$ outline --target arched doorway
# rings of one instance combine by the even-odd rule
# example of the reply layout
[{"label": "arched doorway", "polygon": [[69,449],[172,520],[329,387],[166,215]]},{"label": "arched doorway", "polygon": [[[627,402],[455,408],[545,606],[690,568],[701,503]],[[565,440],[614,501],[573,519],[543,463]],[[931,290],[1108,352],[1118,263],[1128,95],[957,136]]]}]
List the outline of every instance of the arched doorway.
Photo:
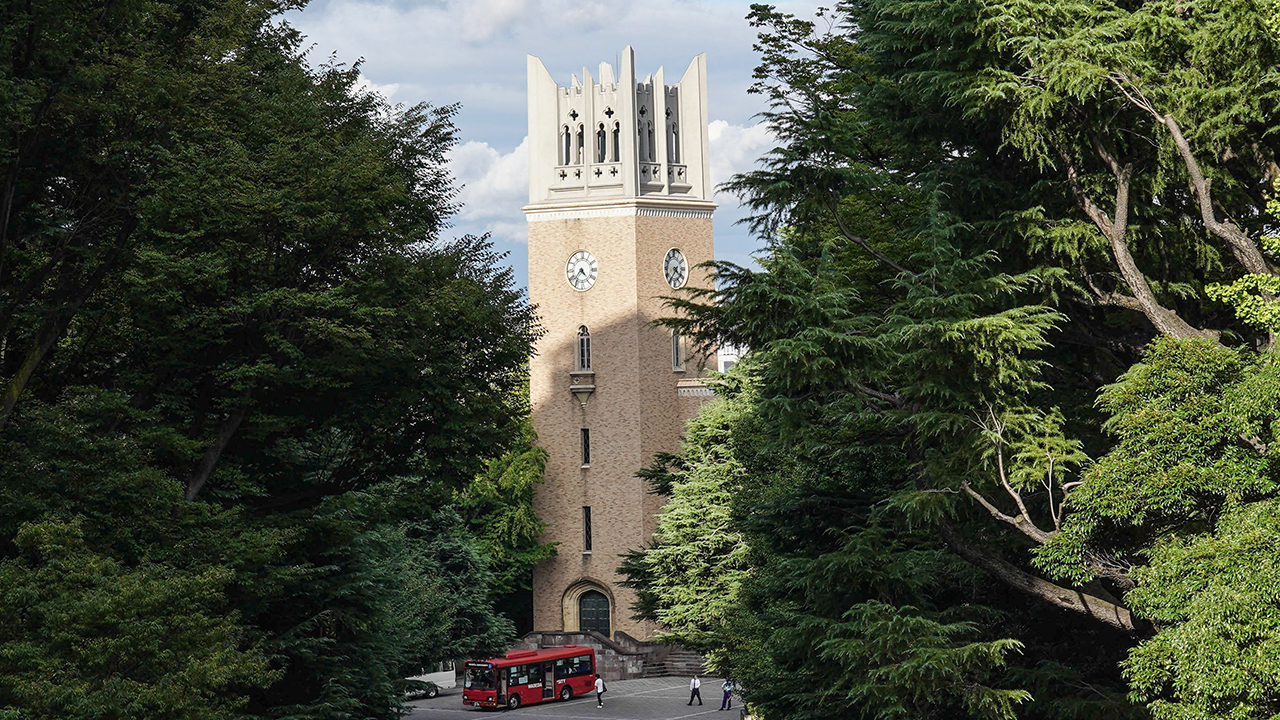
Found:
[{"label": "arched doorway", "polygon": [[601,592],[594,590],[588,590],[580,595],[578,599],[578,606],[579,628],[583,631],[598,631],[606,637],[611,637],[610,616],[610,606],[609,599]]}]

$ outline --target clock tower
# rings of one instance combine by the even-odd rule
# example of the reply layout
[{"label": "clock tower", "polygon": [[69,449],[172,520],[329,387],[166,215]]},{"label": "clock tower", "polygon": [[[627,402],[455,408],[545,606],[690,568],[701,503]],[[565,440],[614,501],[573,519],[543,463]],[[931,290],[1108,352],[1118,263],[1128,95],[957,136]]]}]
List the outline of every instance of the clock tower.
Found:
[{"label": "clock tower", "polygon": [[648,543],[662,502],[636,474],[661,451],[677,451],[684,424],[713,393],[698,380],[715,359],[696,355],[687,339],[651,323],[672,313],[661,298],[688,287],[711,287],[701,264],[713,258],[705,56],[697,56],[677,83],[667,85],[663,70],[637,80],[632,49],[627,47],[617,70],[603,62],[594,78],[586,68],[566,86],[559,86],[538,58],[528,57],[529,164],[530,202],[524,209],[528,222],[530,300],[536,307],[544,331],[531,361],[530,382],[533,426],[548,455],[544,482],[535,495],[535,510],[547,524],[545,540],[558,543],[558,555],[534,570],[534,630],[596,630],[610,637],[619,630],[639,640],[650,640],[658,628],[631,619],[634,593],[619,585],[620,554]]}]

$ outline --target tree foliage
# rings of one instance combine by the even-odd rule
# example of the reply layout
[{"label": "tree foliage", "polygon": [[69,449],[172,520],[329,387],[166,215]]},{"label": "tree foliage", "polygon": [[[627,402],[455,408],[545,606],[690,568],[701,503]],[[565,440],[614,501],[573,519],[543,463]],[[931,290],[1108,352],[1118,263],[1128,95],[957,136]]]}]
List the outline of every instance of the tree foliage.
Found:
[{"label": "tree foliage", "polygon": [[[870,481],[867,460],[831,472],[830,488],[869,493],[862,517],[831,524],[831,534],[879,533],[876,544],[850,545],[839,602],[845,621],[903,628],[903,607],[944,635],[952,613],[979,610],[982,642],[1021,642],[1031,663],[1010,654],[987,666],[984,687],[1032,693],[1022,705],[961,704],[946,710],[948,675],[916,675],[930,704],[906,710],[857,691],[875,643],[858,634],[829,665],[799,654],[841,634],[834,624],[794,644],[789,673],[842,697],[844,716],[938,712],[1037,717],[1265,718],[1275,714],[1270,673],[1267,528],[1274,495],[1272,324],[1275,269],[1269,257],[1275,226],[1277,36],[1273,2],[1166,0],[1117,2],[846,0],[806,21],[758,4],[748,17],[759,29],[756,90],[770,101],[766,120],[779,142],[758,168],[726,183],[755,211],[749,224],[768,240],[758,271],[718,263],[716,288],[675,299],[673,326],[710,344],[726,341],[751,348],[758,396],[751,410],[765,430],[728,432],[743,448],[768,447],[766,464],[744,466],[729,506],[774,500],[754,488],[816,495],[806,472],[782,468],[792,456],[833,466],[866,452],[890,471]],[[775,595],[755,605],[744,589],[735,607],[741,644],[727,628],[706,640],[710,652],[755,658],[746,693],[770,718],[811,717],[821,709],[778,701],[769,646],[791,632]],[[765,568],[801,553],[813,563],[826,553],[763,542],[769,536],[796,538],[791,528],[760,531],[757,506],[730,514],[749,549],[744,585],[765,584]],[[677,596],[663,585],[698,586],[658,563],[661,546],[627,558],[646,611],[660,617]],[[860,586],[857,572],[895,555],[889,548],[940,553],[909,600],[878,595],[909,583],[888,574]],[[796,574],[784,583],[807,601],[824,595]],[[903,635],[904,648],[925,652],[935,634]],[[970,594],[958,566],[992,581]],[[820,674],[842,666],[857,669],[841,679]]]},{"label": "tree foliage", "polygon": [[[530,416],[524,415],[517,438],[505,454],[492,460],[479,476],[458,493],[457,506],[469,525],[494,575],[494,602],[496,607],[515,623],[518,631],[533,631],[532,576],[537,563],[554,556],[557,544],[542,542],[545,523],[534,513],[533,502],[536,485],[542,482],[547,456],[546,450],[537,446]],[[527,398],[527,387],[522,389],[520,398]]]},{"label": "tree foliage", "polygon": [[137,717],[392,718],[402,706],[405,679],[430,662],[503,650],[514,628],[493,610],[493,558],[527,550],[524,536],[478,538],[466,522],[487,523],[488,506],[460,514],[459,495],[519,438],[525,368],[534,331],[531,309],[486,238],[444,238],[456,193],[445,159],[455,140],[454,106],[394,106],[358,86],[358,67],[312,62],[280,14],[304,3],[268,0],[85,0],[66,3],[11,4],[0,10],[0,165],[0,577],[0,615],[13,619],[0,630],[0,703],[21,718]]}]

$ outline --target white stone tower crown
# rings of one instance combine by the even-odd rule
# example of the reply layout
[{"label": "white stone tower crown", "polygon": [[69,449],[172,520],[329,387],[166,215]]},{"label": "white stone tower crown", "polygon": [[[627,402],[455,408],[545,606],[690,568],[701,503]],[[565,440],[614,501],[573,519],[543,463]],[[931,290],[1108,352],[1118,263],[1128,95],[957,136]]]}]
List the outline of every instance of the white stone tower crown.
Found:
[{"label": "white stone tower crown", "polygon": [[663,69],[636,82],[633,50],[629,45],[622,53],[618,75],[608,63],[599,64],[599,77],[594,79],[586,68],[565,87],[559,86],[536,56],[528,56],[528,81],[530,204],[557,204],[565,201],[602,200],[643,197],[709,201],[711,197],[705,55],[696,56],[679,82],[667,86]]}]

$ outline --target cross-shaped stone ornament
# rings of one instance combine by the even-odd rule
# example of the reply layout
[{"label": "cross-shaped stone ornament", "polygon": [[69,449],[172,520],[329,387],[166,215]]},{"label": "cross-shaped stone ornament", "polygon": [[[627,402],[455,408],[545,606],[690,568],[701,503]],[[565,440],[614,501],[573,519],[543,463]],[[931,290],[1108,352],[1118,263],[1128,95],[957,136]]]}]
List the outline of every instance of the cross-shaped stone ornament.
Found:
[{"label": "cross-shaped stone ornament", "polygon": [[567,177],[567,173],[563,170],[562,169],[559,173],[559,177],[562,181],[563,180]]},{"label": "cross-shaped stone ornament", "polygon": [[610,169],[610,172],[611,176],[616,176],[618,173],[618,168],[614,167]]},{"label": "cross-shaped stone ornament", "polygon": [[602,174],[602,170],[598,168],[597,167],[594,171],[594,173],[595,177],[599,178]]},{"label": "cross-shaped stone ornament", "polygon": [[581,177],[581,170],[575,170],[574,174],[575,178],[580,179]]},{"label": "cross-shaped stone ornament", "polygon": [[611,108],[612,107],[607,107],[605,113],[604,113],[607,117],[611,118],[613,116],[614,112]]},{"label": "cross-shaped stone ornament", "polygon": [[576,109],[572,110],[571,109],[570,115],[571,119],[576,121],[576,120],[579,116],[579,115],[576,111]]},{"label": "cross-shaped stone ornament", "polygon": [[647,113],[647,107],[643,105],[640,109],[639,113],[642,117],[646,115]]},{"label": "cross-shaped stone ornament", "polygon": [[671,109],[668,107],[665,111],[665,116],[666,118],[670,118],[672,113]]}]

